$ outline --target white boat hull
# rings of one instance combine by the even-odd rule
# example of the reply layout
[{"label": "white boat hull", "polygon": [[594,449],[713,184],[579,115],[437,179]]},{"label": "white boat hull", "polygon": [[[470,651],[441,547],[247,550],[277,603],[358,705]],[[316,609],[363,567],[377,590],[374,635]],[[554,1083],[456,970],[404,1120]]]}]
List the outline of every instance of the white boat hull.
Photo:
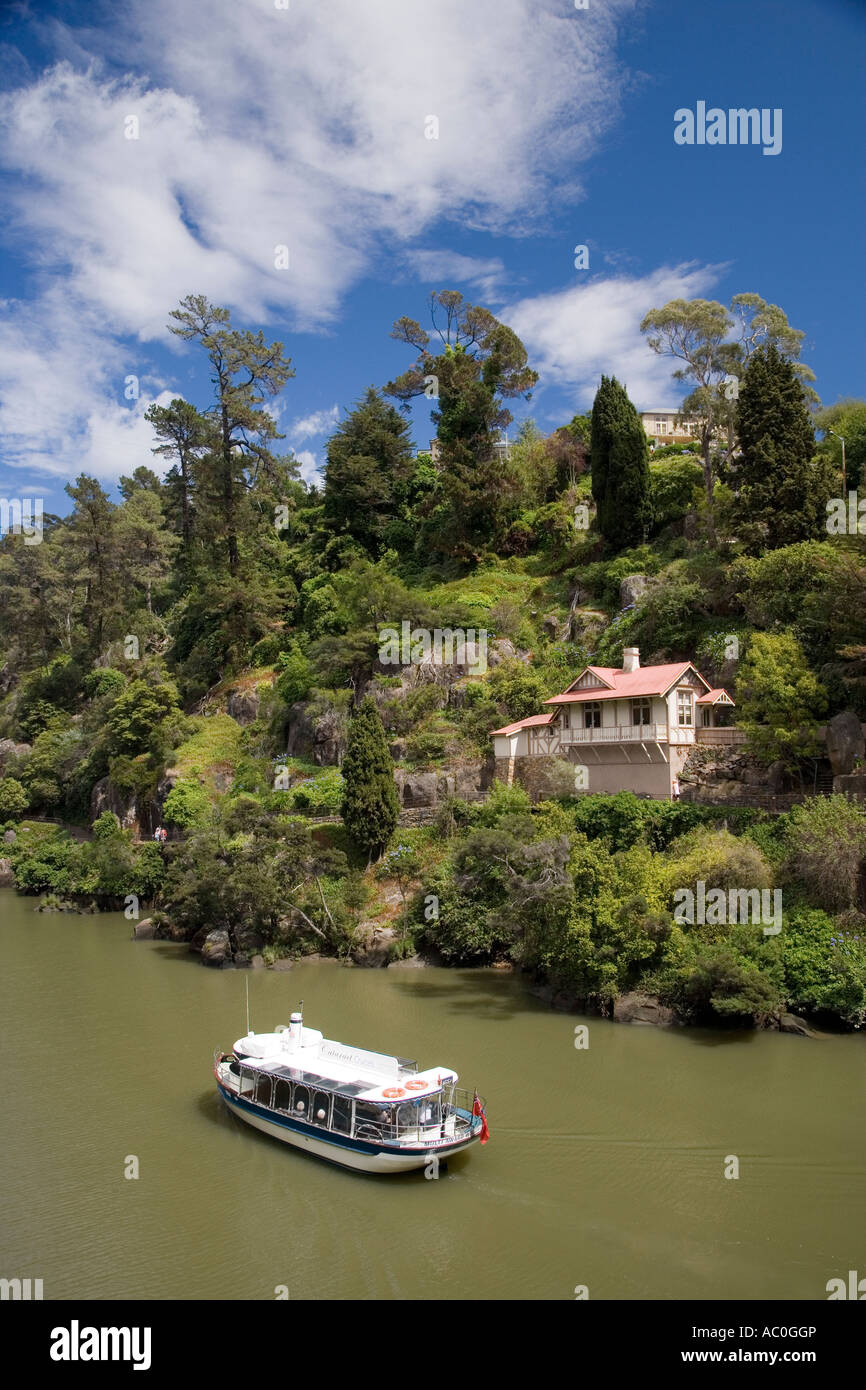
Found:
[{"label": "white boat hull", "polygon": [[273,1120],[247,1102],[239,1102],[236,1096],[222,1084],[218,1084],[218,1090],[233,1113],[247,1124],[280,1141],[351,1170],[381,1174],[405,1172],[426,1168],[465,1149],[479,1138],[477,1131],[464,1140],[396,1152],[392,1149],[381,1151],[364,1151],[372,1146],[360,1146],[346,1137],[327,1138],[292,1128],[278,1120]]}]

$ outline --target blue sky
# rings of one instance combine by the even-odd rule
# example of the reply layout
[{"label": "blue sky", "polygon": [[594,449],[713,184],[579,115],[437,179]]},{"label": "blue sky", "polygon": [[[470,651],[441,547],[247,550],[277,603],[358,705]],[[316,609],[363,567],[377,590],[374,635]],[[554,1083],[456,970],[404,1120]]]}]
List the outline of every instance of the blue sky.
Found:
[{"label": "blue sky", "polygon": [[[601,371],[617,373],[639,408],[680,403],[668,362],[652,356],[637,327],[645,311],[674,297],[729,298],[748,290],[782,306],[806,338],[803,352],[824,403],[863,393],[863,72],[866,55],[866,4],[845,0],[726,0],[722,6],[675,0],[539,0],[293,0],[282,10],[271,0],[86,0],[8,0],[0,10],[0,495],[43,496],[47,510],[66,510],[63,484],[85,469],[107,484],[152,458],[143,410],[176,394],[206,405],[208,379],[193,349],[170,339],[167,312],[189,291],[229,306],[235,323],[283,340],[298,372],[274,405],[287,442],[312,476],[334,423],[370,383],[381,385],[408,364],[410,352],[387,335],[400,313],[424,320],[431,289],[458,288],[519,331],[542,378],[531,402],[513,406],[550,430],[589,406]],[[782,108],[782,153],[766,157],[759,146],[679,146],[673,141],[674,111],[701,102],[720,107]],[[433,433],[420,407],[413,420],[419,447]],[[589,246],[589,269],[573,268],[576,244]],[[125,378],[139,377],[139,400],[124,399]],[[289,269],[273,267],[278,244],[289,246]],[[439,118],[439,139],[424,138],[429,115]],[[130,115],[138,121],[138,139],[126,139]]]}]

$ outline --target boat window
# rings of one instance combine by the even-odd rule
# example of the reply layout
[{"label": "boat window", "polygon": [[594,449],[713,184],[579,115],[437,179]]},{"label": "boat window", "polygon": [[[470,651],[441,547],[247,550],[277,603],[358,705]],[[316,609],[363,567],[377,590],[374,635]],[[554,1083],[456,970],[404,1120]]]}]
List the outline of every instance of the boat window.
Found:
[{"label": "boat window", "polygon": [[348,1098],[337,1095],[334,1099],[334,1106],[331,1127],[336,1132],[348,1134],[351,1127],[351,1118],[352,1102]]},{"label": "boat window", "polygon": [[323,1092],[315,1092],[312,1107],[312,1114],[311,1116],[313,1123],[324,1127],[328,1127],[330,1114],[331,1096]]},{"label": "boat window", "polygon": [[382,1138],[391,1132],[392,1122],[391,1107],[370,1102],[360,1102],[356,1102],[355,1133],[359,1138]]},{"label": "boat window", "polygon": [[240,1069],[240,1075],[239,1092],[243,1094],[248,1094],[252,1092],[255,1086],[256,1074],[249,1068],[242,1065]]},{"label": "boat window", "polygon": [[417,1129],[419,1123],[420,1103],[419,1099],[411,1102],[406,1102],[397,1107],[397,1118],[399,1130],[401,1134],[405,1131]]},{"label": "boat window", "polygon": [[292,1112],[299,1118],[308,1118],[310,1109],[310,1093],[308,1087],[301,1085],[296,1085],[294,1093]]},{"label": "boat window", "polygon": [[291,1112],[292,1104],[292,1087],[290,1082],[286,1079],[279,1077],[275,1079],[274,1095],[272,1104],[274,1109],[287,1113]]},{"label": "boat window", "polygon": [[272,1076],[266,1073],[260,1073],[257,1079],[255,1088],[254,1099],[257,1103],[270,1108],[273,1082]]},{"label": "boat window", "polygon": [[423,1098],[419,1101],[421,1124],[425,1126],[440,1126],[442,1117],[441,1112],[440,1097],[438,1095]]}]

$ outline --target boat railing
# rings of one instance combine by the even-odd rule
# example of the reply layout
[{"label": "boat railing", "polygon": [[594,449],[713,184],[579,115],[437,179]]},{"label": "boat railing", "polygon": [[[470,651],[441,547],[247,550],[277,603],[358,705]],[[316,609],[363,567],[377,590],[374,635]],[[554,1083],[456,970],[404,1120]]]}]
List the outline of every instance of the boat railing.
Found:
[{"label": "boat railing", "polygon": [[[475,1094],[450,1084],[444,1086],[441,1096],[428,1098],[436,1102],[435,1119],[425,1121],[420,1114],[425,1098],[383,1106],[375,1113],[357,1114],[354,1109],[344,1116],[345,1124],[336,1124],[335,1098],[320,1093],[321,1106],[314,1111],[311,1103],[317,1093],[304,1084],[298,1086],[238,1062],[234,1056],[216,1049],[214,1053],[214,1070],[219,1076],[221,1066],[226,1066],[230,1074],[221,1077],[223,1083],[238,1096],[249,1098],[278,1115],[283,1114],[323,1129],[346,1134],[350,1137],[377,1143],[422,1143],[447,1138],[466,1139],[479,1125],[473,1114]],[[289,1104],[279,1104],[277,1100],[277,1083],[283,1091],[279,1098]],[[481,1108],[486,1108],[486,1102],[479,1097]]]},{"label": "boat railing", "polygon": [[[463,1088],[451,1087],[446,1104],[448,1108],[461,1112],[472,1115],[475,1098],[475,1094]],[[486,1101],[480,1095],[478,1099],[483,1111],[486,1111]]]}]

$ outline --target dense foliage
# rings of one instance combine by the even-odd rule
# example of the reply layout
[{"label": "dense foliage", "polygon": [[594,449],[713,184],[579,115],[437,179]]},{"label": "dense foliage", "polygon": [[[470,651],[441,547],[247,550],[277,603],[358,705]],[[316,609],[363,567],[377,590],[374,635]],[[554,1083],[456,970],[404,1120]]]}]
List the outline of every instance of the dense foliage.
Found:
[{"label": "dense foliage", "polygon": [[[841,436],[847,441],[845,488],[857,490],[866,464],[866,402],[847,400],[814,414],[809,370],[798,361],[803,334],[756,294],[735,295],[729,309],[710,301],[672,301],[645,316],[649,347],[672,358],[697,437],[650,454],[637,411],[615,376],[603,375],[592,408],[545,434],[531,418],[514,425],[506,403],[529,397],[538,379],[519,337],[487,310],[446,289],[430,297],[431,331],[404,315],[392,332],[415,358],[392,382],[370,386],[334,427],[322,481],[304,482],[292,453],[279,453],[277,397],[296,388],[283,345],[232,325],[228,311],[190,294],[170,316],[170,326],[211,383],[202,409],[180,398],[147,411],[160,477],[145,458],[113,494],[84,473],[68,485],[69,514],[46,517],[38,545],[15,533],[0,538],[0,827],[18,888],[76,904],[121,907],[132,897],[186,940],[220,929],[273,955],[321,948],[343,954],[374,923],[394,927],[402,954],[416,941],[459,963],[511,959],[575,997],[607,1009],[622,990],[650,988],[687,1019],[772,1018],[785,1008],[829,1013],[856,1025],[864,1019],[863,893],[866,835],[860,800],[821,796],[779,817],[617,796],[574,796],[565,774],[533,808],[522,791],[496,785],[484,802],[468,804],[456,791],[490,753],[490,730],[536,713],[588,663],[619,665],[624,646],[639,646],[644,663],[690,659],[732,694],[756,766],[772,764],[794,784],[823,757],[821,726],[843,709],[866,719],[866,565],[861,534],[827,527],[827,503],[843,495]],[[696,883],[784,893],[784,925],[777,935],[740,921],[721,930],[674,919],[674,892]],[[395,767],[404,786],[436,791],[440,822],[433,828],[400,827]],[[414,450],[407,409],[429,401],[431,449]],[[451,655],[435,657],[434,635],[451,634]],[[172,832],[167,845],[152,840],[157,824]]]}]

